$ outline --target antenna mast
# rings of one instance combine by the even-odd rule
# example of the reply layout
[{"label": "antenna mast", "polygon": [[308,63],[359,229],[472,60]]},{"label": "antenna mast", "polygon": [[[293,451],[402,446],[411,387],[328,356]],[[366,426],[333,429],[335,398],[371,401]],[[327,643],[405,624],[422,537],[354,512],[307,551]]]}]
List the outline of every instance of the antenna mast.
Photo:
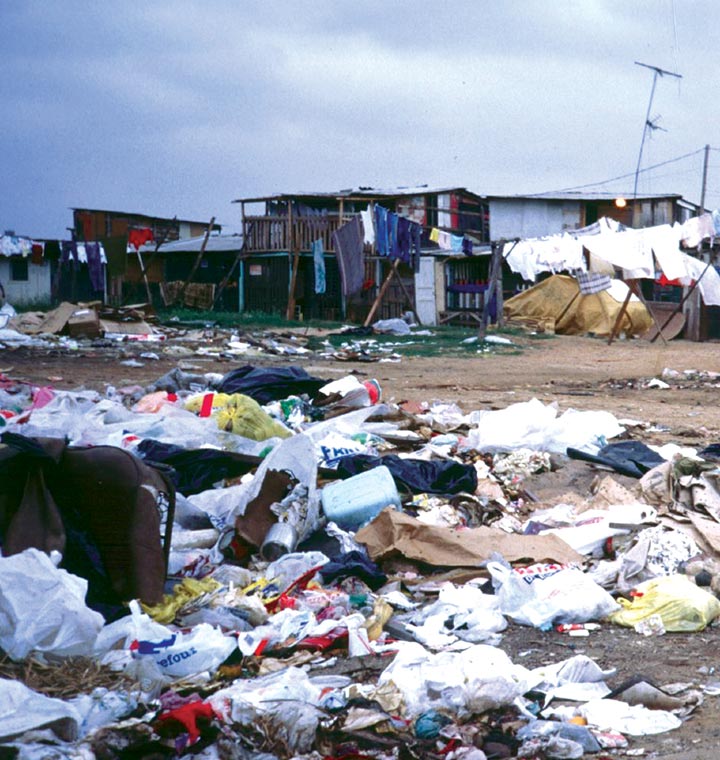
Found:
[{"label": "antenna mast", "polygon": [[651,89],[650,97],[643,129],[642,137],[634,179],[633,202],[633,227],[635,224],[637,191],[639,174],[644,146],[648,131],[649,130],[661,128],[650,119],[650,114],[657,82],[658,78],[666,75],[675,77],[681,79],[682,75],[677,73],[662,69],[658,67],[635,61],[635,64],[649,69],[653,71],[653,79]]}]

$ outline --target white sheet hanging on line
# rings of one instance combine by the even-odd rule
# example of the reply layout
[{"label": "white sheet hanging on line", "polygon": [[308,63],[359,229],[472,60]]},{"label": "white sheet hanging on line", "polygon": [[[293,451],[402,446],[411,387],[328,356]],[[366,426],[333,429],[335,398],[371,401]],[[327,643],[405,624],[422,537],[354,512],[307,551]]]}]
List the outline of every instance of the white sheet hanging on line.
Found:
[{"label": "white sheet hanging on line", "polygon": [[564,234],[542,238],[522,240],[517,243],[508,243],[504,246],[503,255],[508,264],[513,271],[522,275],[525,280],[534,281],[539,273],[548,272],[554,273],[568,269],[577,269],[586,270],[586,264],[583,255],[583,247],[581,242],[570,235]]},{"label": "white sheet hanging on line", "polygon": [[688,274],[680,246],[681,226],[677,223],[672,226],[667,224],[645,229],[643,233],[648,244],[654,253],[660,269],[668,280],[687,278]]},{"label": "white sheet hanging on line", "polygon": [[714,237],[716,235],[712,214],[706,213],[700,216],[691,218],[685,221],[682,225],[682,241],[686,247],[695,247],[699,245],[703,239]]},{"label": "white sheet hanging on line", "polygon": [[367,209],[360,211],[364,234],[364,244],[374,245],[375,241],[375,233],[372,206],[368,205]]},{"label": "white sheet hanging on line", "polygon": [[654,277],[654,263],[652,259],[652,253],[635,230],[627,230],[623,232],[611,233],[603,233],[593,236],[582,237],[582,244],[593,254],[617,267],[637,273],[629,276],[650,278]]},{"label": "white sheet hanging on line", "polygon": [[697,286],[700,291],[703,302],[707,305],[720,305],[720,276],[713,266],[707,267],[707,263],[687,255],[683,254],[686,266],[690,275],[698,282]]}]

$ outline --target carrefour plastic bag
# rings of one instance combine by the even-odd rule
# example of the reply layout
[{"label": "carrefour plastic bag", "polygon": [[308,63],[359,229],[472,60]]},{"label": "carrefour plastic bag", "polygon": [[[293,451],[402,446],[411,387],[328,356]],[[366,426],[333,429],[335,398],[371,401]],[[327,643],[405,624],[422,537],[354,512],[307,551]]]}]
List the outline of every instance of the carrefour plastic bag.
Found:
[{"label": "carrefour plastic bag", "polygon": [[609,620],[620,625],[633,627],[653,615],[659,615],[667,632],[690,632],[702,630],[720,614],[720,603],[711,593],[699,587],[685,575],[672,575],[652,579],[640,584],[636,587],[632,601],[621,599],[622,609],[611,615]]},{"label": "carrefour plastic bag", "polygon": [[582,623],[605,618],[620,607],[609,593],[576,567],[559,564],[537,564],[513,569],[498,562],[489,562],[488,567],[500,604],[501,611],[516,622],[540,628],[548,628],[555,623]]},{"label": "carrefour plastic bag", "polygon": [[153,641],[139,640],[132,643],[131,648],[135,656],[152,656],[163,674],[178,677],[187,677],[206,671],[214,672],[227,658],[237,646],[236,640],[226,635],[218,628],[214,628],[208,624],[202,623],[193,628],[189,633],[172,633],[168,638]]}]

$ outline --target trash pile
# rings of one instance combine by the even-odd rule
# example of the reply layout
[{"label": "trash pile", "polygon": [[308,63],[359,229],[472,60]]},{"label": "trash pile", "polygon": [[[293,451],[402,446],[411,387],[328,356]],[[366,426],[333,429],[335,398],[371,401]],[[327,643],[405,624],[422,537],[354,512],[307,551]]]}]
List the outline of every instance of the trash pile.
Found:
[{"label": "trash pile", "polygon": [[[580,653],[530,669],[503,651],[504,632],[516,625],[577,639],[619,625],[641,637],[702,630],[720,616],[720,475],[717,445],[698,453],[675,445],[656,450],[634,439],[609,412],[565,410],[533,400],[498,410],[462,411],[456,404],[385,404],[379,383],[350,375],[330,382],[298,368],[247,365],[219,374],[192,375],[177,368],[144,388],[108,388],[106,393],[36,388],[0,375],[0,650],[0,745],[9,758],[155,757],[248,758],[330,757],[571,758],[627,747],[634,738],[677,729],[713,691],[662,686],[641,678],[613,685],[614,668]],[[527,484],[576,460],[605,473],[592,494],[572,493],[550,504],[538,501]],[[631,490],[606,473],[614,471],[637,483]]]},{"label": "trash pile", "polygon": [[175,316],[160,320],[151,304],[138,304],[114,308],[97,301],[89,303],[62,303],[50,312],[26,312],[18,314],[9,303],[0,307],[0,349],[13,350],[23,347],[39,350],[74,352],[90,349],[128,353],[134,348],[138,350],[126,361],[125,366],[143,366],[143,360],[166,358],[230,361],[251,360],[257,357],[280,356],[296,360],[306,358],[336,362],[399,363],[404,353],[451,351],[460,355],[495,353],[518,350],[518,346],[508,338],[490,334],[480,341],[477,336],[463,339],[456,334],[422,328],[414,323],[411,317],[379,320],[367,327],[345,326],[334,329],[312,327],[299,323],[292,329],[261,329],[254,325],[225,327],[212,320],[181,320]]}]

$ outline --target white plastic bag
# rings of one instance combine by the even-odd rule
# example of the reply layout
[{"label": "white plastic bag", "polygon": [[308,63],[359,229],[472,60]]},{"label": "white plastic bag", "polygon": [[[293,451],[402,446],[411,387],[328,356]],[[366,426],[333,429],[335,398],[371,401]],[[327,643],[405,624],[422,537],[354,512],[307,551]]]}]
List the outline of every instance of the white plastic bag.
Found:
[{"label": "white plastic bag", "polygon": [[61,740],[73,741],[77,738],[81,716],[75,706],[62,700],[45,696],[33,691],[19,681],[0,678],[0,740],[20,735],[30,730],[50,727]]},{"label": "white plastic bag", "polygon": [[470,647],[462,652],[442,652],[438,654],[430,654],[421,645],[413,643],[403,643],[395,659],[378,678],[378,685],[392,683],[402,693],[406,717],[415,717],[428,710],[435,709],[455,715],[462,720],[474,714],[478,714],[510,704],[519,696],[526,692],[531,679],[530,672],[521,666],[513,664],[506,653],[491,646],[481,644]]},{"label": "white plastic bag", "polygon": [[660,710],[652,710],[640,705],[631,706],[622,701],[610,699],[594,699],[578,708],[578,714],[585,718],[589,725],[604,730],[611,730],[634,736],[657,734],[672,730],[682,725],[682,720],[671,712]]},{"label": "white plastic bag", "polygon": [[0,647],[14,660],[23,660],[32,650],[60,656],[91,655],[98,633],[104,625],[104,617],[86,606],[87,581],[56,567],[47,554],[35,549],[27,549],[21,553],[0,559]]},{"label": "white plastic bag", "polygon": [[135,641],[132,646],[134,652],[141,656],[151,656],[164,674],[177,677],[188,677],[205,671],[214,672],[227,658],[237,646],[236,640],[224,634],[219,628],[214,628],[204,622],[196,626],[188,633],[172,633],[169,638],[152,641]]},{"label": "white plastic bag", "polygon": [[496,562],[489,562],[488,566],[503,613],[518,623],[546,629],[555,623],[582,623],[603,618],[619,609],[619,605],[609,593],[576,567],[558,564],[539,564],[513,569]]},{"label": "white plastic bag", "polygon": [[568,447],[586,450],[594,453],[609,439],[625,431],[612,414],[604,411],[584,411],[568,410],[558,418],[555,405],[545,405],[536,398],[526,402],[516,403],[502,410],[474,412],[470,415],[472,422],[478,426],[470,431],[467,437],[469,445],[479,451],[492,453],[512,451],[521,448],[565,454]]},{"label": "white plastic bag", "polygon": [[310,751],[314,742],[318,724],[322,714],[318,707],[322,692],[321,686],[316,685],[300,668],[290,667],[277,673],[254,679],[240,680],[210,696],[207,700],[223,721],[244,726],[263,726],[270,737],[288,752],[302,754]]}]

